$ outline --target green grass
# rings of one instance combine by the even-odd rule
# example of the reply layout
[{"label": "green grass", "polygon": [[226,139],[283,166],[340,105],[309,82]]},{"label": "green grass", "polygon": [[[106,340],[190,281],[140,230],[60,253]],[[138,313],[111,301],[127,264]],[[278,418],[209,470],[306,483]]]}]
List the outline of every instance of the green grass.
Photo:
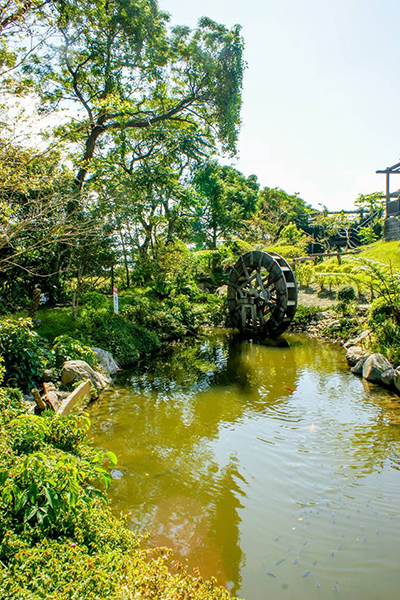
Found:
[{"label": "green grass", "polygon": [[40,322],[40,326],[36,329],[40,336],[45,338],[49,341],[52,342],[55,337],[66,334],[73,336],[77,329],[77,324],[72,315],[72,309],[69,307],[65,307],[61,308],[53,308],[55,309],[44,308],[38,309],[37,318]]},{"label": "green grass", "polygon": [[367,249],[361,253],[361,257],[376,261],[388,265],[392,264],[393,269],[400,271],[400,241],[392,241],[388,242],[380,241],[372,245]]}]

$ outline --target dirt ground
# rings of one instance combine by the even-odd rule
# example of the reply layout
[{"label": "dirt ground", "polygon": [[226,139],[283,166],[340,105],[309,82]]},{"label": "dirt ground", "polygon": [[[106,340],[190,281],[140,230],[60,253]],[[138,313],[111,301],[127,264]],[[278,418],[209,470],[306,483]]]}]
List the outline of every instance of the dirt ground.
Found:
[{"label": "dirt ground", "polygon": [[311,306],[318,306],[322,308],[328,308],[337,303],[336,297],[336,293],[325,290],[323,292],[319,291],[317,285],[313,284],[306,287],[303,286],[299,288],[298,302],[300,305]]}]

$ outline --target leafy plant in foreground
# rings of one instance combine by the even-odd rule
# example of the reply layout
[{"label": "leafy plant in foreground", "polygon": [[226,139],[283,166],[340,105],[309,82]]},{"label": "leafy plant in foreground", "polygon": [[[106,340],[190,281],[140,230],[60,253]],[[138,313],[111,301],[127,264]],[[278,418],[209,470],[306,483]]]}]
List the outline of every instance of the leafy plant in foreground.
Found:
[{"label": "leafy plant in foreground", "polygon": [[6,372],[6,382],[12,381],[19,387],[24,390],[28,390],[39,382],[42,376],[44,370],[51,362],[51,356],[49,351],[45,347],[42,341],[34,330],[31,319],[23,319],[21,318],[17,320],[7,319],[0,321],[0,355],[3,359]]}]

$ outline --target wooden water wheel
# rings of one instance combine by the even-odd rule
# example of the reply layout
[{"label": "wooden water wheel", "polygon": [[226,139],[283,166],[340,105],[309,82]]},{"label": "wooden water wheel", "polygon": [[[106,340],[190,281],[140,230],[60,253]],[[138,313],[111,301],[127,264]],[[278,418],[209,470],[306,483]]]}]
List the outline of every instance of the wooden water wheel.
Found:
[{"label": "wooden water wheel", "polygon": [[233,267],[228,285],[228,305],[233,325],[239,328],[241,332],[270,337],[276,337],[284,332],[291,323],[297,308],[297,283],[293,272],[286,260],[274,252],[253,251],[242,255]]}]

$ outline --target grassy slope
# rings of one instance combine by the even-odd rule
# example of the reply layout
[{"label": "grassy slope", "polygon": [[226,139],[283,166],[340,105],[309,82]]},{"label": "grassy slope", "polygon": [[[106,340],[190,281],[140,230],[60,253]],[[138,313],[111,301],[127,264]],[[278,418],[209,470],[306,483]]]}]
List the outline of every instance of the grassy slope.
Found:
[{"label": "grassy slope", "polygon": [[394,269],[400,271],[400,241],[394,241],[388,242],[380,241],[368,247],[369,248],[362,252],[361,257],[377,261],[388,265],[391,263]]}]

